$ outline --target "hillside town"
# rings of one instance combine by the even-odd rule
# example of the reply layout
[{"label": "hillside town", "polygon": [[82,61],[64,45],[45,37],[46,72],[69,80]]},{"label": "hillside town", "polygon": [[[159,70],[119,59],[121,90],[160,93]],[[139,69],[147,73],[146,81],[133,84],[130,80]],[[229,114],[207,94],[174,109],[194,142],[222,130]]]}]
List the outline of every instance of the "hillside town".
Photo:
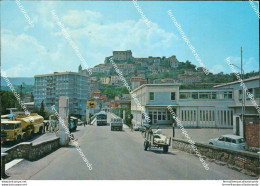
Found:
[{"label": "hillside town", "polygon": [[[4,7],[3,36],[3,64],[1,68],[1,183],[6,186],[27,186],[27,180],[60,180],[64,182],[68,180],[159,180],[190,180],[203,180],[206,185],[213,185],[213,180],[223,185],[258,185],[260,172],[260,85],[258,41],[259,37],[258,22],[253,19],[253,11],[248,9],[243,2],[218,3],[188,2],[133,1],[115,2],[84,1],[78,2],[43,2],[46,7],[29,2],[23,2],[30,11],[28,16],[18,0],[14,8],[12,2],[2,3]],[[17,10],[22,12],[24,16],[9,20]],[[142,11],[141,7],[146,10],[147,18]],[[25,26],[23,22],[27,21],[31,27]],[[82,185],[86,182],[77,182],[76,185]],[[33,12],[36,17],[29,19]],[[192,9],[189,3],[197,7]]]}]

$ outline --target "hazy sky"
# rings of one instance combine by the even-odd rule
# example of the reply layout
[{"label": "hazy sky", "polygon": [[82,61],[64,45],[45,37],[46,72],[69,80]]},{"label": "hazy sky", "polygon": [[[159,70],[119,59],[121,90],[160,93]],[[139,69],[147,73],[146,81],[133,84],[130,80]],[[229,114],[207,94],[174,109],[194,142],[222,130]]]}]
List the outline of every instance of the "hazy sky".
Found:
[{"label": "hazy sky", "polygon": [[51,13],[54,10],[87,63],[91,67],[103,62],[106,56],[111,56],[113,50],[132,50],[134,57],[161,56],[167,56],[176,55],[179,62],[188,60],[199,66],[191,51],[183,39],[167,13],[170,8],[173,14],[191,43],[195,48],[206,68],[215,73],[222,72],[228,73],[232,72],[225,59],[231,56],[231,62],[240,65],[240,47],[243,46],[244,72],[259,70],[259,19],[248,1],[242,2],[137,2],[145,15],[151,23],[151,28],[147,27],[140,14],[131,1],[117,2],[86,2],[82,1],[68,2],[50,1],[44,2],[20,1],[34,25],[32,28],[15,2],[1,2],[1,56],[2,68],[11,77],[31,77],[38,74],[51,73],[55,71],[77,71],[80,61],[75,52],[62,33]]}]

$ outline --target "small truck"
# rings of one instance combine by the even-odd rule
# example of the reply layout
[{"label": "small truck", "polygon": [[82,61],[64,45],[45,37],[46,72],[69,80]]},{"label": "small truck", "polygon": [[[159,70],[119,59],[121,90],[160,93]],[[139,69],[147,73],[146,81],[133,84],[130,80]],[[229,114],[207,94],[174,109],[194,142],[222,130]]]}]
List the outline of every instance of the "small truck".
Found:
[{"label": "small truck", "polygon": [[116,131],[114,130],[121,131],[122,131],[123,127],[123,122],[121,118],[111,118],[111,131]]},{"label": "small truck", "polygon": [[149,149],[151,149],[151,147],[162,148],[164,153],[167,153],[168,151],[168,149],[171,144],[171,138],[163,134],[154,132],[153,133],[152,129],[148,129],[144,132],[144,136],[143,134],[145,140],[144,143],[144,150],[147,151]]}]

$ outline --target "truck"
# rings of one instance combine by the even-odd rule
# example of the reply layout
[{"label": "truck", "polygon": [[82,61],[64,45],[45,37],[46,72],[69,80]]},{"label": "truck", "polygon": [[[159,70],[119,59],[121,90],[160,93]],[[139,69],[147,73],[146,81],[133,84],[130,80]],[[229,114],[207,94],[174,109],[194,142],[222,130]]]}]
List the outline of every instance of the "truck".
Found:
[{"label": "truck", "polygon": [[163,152],[165,153],[169,152],[168,151],[169,146],[171,146],[171,137],[166,136],[165,134],[159,133],[157,132],[158,130],[154,132],[150,128],[146,127],[146,131],[145,131],[143,136],[144,138],[144,150],[147,151],[149,149],[154,148],[163,149]]},{"label": "truck", "polygon": [[123,122],[121,118],[111,118],[111,131],[118,130],[118,131],[122,131],[123,127]]},{"label": "truck", "polygon": [[30,115],[20,114],[13,117],[6,121],[1,121],[1,143],[11,142],[14,143],[18,142],[18,143],[23,140],[30,139],[37,133],[41,134],[44,132],[44,128],[43,117],[39,115],[36,113],[31,113]]}]

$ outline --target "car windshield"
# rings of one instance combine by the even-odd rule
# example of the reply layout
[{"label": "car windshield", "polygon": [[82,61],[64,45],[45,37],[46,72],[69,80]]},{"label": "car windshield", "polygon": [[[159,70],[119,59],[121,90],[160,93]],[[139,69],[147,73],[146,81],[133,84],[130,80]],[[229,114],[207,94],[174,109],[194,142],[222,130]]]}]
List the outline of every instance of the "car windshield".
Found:
[{"label": "car windshield", "polygon": [[240,143],[244,143],[246,141],[242,138],[240,139],[238,139],[239,144]]},{"label": "car windshield", "polygon": [[97,119],[106,119],[108,117],[105,115],[99,115],[98,114]]},{"label": "car windshield", "polygon": [[11,129],[15,129],[15,125],[11,124],[1,124],[1,129],[8,129],[6,130]]}]

